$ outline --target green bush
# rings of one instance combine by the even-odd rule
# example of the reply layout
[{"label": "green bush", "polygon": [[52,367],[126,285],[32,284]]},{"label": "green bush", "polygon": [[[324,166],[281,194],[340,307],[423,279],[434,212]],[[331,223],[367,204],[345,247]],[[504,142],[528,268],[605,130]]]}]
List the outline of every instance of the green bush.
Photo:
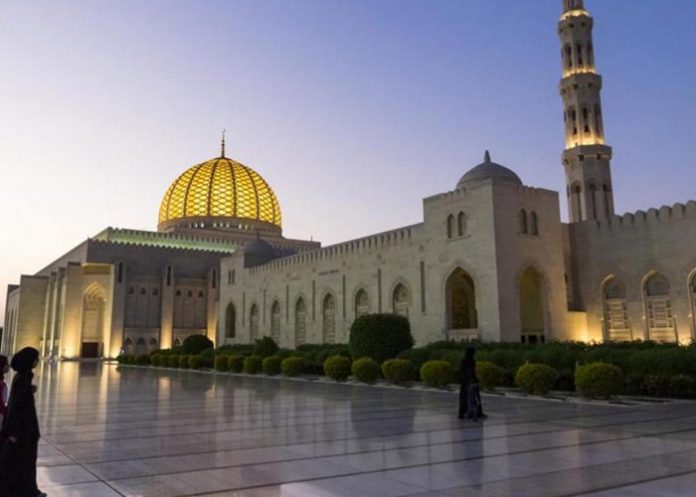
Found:
[{"label": "green bush", "polygon": [[249,374],[257,374],[262,371],[263,363],[263,358],[259,356],[250,356],[243,359],[243,372]]},{"label": "green bush", "polygon": [[214,365],[215,353],[214,349],[210,348],[205,350],[199,354],[201,356],[203,363],[203,367],[208,368],[212,368]]},{"label": "green bush", "polygon": [[188,358],[188,367],[192,369],[202,369],[205,365],[205,360],[203,356],[199,355],[189,355]]},{"label": "green bush", "polygon": [[493,391],[496,388],[504,384],[506,377],[506,373],[504,369],[490,362],[484,361],[477,362],[476,373],[482,388],[489,391]]},{"label": "green bush", "polygon": [[400,385],[414,380],[415,376],[415,370],[413,365],[409,360],[403,359],[391,359],[384,362],[381,367],[381,370],[384,377],[395,384]]},{"label": "green bush", "polygon": [[151,355],[150,359],[152,365],[157,367],[161,365],[161,359],[165,356],[163,356],[159,354],[153,354],[155,355]]},{"label": "green bush", "polygon": [[578,393],[584,397],[589,398],[610,398],[623,392],[624,388],[624,377],[622,371],[616,366],[610,364],[599,362],[589,364],[580,366],[576,369],[575,378],[575,382]]},{"label": "green bush", "polygon": [[349,358],[339,355],[335,355],[330,357],[324,362],[323,367],[324,373],[330,378],[337,381],[346,381],[351,373],[351,361]]},{"label": "green bush", "polygon": [[388,359],[396,358],[403,351],[413,347],[414,341],[411,334],[409,321],[406,317],[387,313],[381,314],[369,314],[358,317],[351,326],[349,344],[351,354],[353,358],[369,357],[380,363]]},{"label": "green bush", "polygon": [[229,370],[228,361],[228,356],[224,355],[217,355],[214,360],[214,369],[219,372],[225,372]]},{"label": "green bush", "polygon": [[281,368],[282,359],[277,356],[273,356],[264,358],[262,364],[262,369],[263,373],[270,376],[274,376],[280,374]]},{"label": "green bush", "polygon": [[151,360],[149,355],[147,354],[143,354],[135,357],[135,364],[140,366],[149,365],[151,364]]},{"label": "green bush", "polygon": [[179,355],[174,354],[167,356],[167,365],[170,367],[174,368],[178,368],[179,366]]},{"label": "green bush", "polygon": [[422,365],[430,359],[430,355],[431,351],[425,348],[413,348],[401,352],[397,358],[409,360],[417,371],[419,371]]},{"label": "green bush", "polygon": [[222,354],[230,356],[233,355],[238,355],[247,356],[253,354],[254,344],[235,344],[233,345],[224,345],[220,347],[215,350],[216,355]]},{"label": "green bush", "polygon": [[244,361],[245,357],[242,355],[232,355],[227,358],[227,364],[228,370],[235,373],[239,373],[243,372],[244,366]]},{"label": "green bush", "polygon": [[425,385],[436,388],[444,388],[456,381],[456,370],[449,362],[442,360],[430,360],[423,364],[420,370],[420,377]]},{"label": "green bush", "polygon": [[126,355],[124,354],[119,354],[116,359],[119,365],[120,364],[126,364]]},{"label": "green bush", "polygon": [[134,365],[136,356],[134,355],[127,355],[126,358],[126,363],[130,365]]},{"label": "green bush", "polygon": [[672,393],[671,397],[693,399],[696,395],[696,380],[691,376],[683,374],[673,376],[671,379]]},{"label": "green bush", "polygon": [[306,370],[307,365],[305,359],[301,357],[289,357],[282,360],[281,365],[281,370],[284,375],[290,377],[295,377],[303,374]]},{"label": "green bush", "polygon": [[184,339],[182,346],[182,350],[184,354],[191,354],[196,355],[202,353],[205,349],[214,349],[214,344],[207,336],[199,334],[195,334],[189,336]]},{"label": "green bush", "polygon": [[179,367],[182,368],[188,368],[189,366],[189,361],[190,355],[186,354],[179,356]]},{"label": "green bush", "polygon": [[519,368],[515,376],[515,382],[526,394],[541,395],[547,395],[553,387],[559,376],[558,371],[551,367],[543,364],[528,363]]},{"label": "green bush", "polygon": [[275,355],[279,348],[275,341],[271,337],[265,336],[255,340],[253,352],[253,356],[258,356],[263,358],[268,357]]},{"label": "green bush", "polygon": [[354,378],[361,382],[369,384],[375,383],[379,379],[381,372],[380,364],[368,357],[364,357],[354,361],[351,368],[351,372]]}]

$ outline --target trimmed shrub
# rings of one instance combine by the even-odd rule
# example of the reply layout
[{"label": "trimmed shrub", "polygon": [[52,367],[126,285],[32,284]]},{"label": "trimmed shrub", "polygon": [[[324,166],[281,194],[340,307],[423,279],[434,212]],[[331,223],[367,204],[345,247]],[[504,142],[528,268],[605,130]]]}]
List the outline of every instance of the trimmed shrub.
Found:
[{"label": "trimmed shrub", "polygon": [[263,358],[268,357],[275,355],[279,348],[275,341],[271,337],[265,336],[255,340],[253,352],[253,356],[258,356]]},{"label": "trimmed shrub", "polygon": [[153,354],[155,355],[151,355],[150,359],[152,365],[157,367],[161,366],[161,361],[164,356],[163,356],[159,354]]},{"label": "trimmed shrub", "polygon": [[228,370],[237,373],[243,372],[244,366],[244,361],[245,357],[241,355],[232,355],[227,358],[227,364]]},{"label": "trimmed shrub", "polygon": [[558,371],[552,367],[542,364],[527,363],[519,368],[515,376],[515,382],[526,394],[541,395],[547,395],[553,387],[559,376]]},{"label": "trimmed shrub", "polygon": [[249,374],[257,374],[262,371],[263,361],[262,357],[254,355],[244,358],[243,363],[243,372]]},{"label": "trimmed shrub", "polygon": [[204,367],[205,363],[205,358],[200,355],[189,355],[188,358],[188,367],[192,369],[200,369]]},{"label": "trimmed shrub", "polygon": [[679,398],[687,398],[691,399],[696,397],[696,380],[691,376],[683,374],[673,376],[671,379],[672,396]]},{"label": "trimmed shrub", "polygon": [[219,372],[225,372],[229,370],[228,361],[228,356],[224,355],[217,355],[214,360],[214,369]]},{"label": "trimmed shrub", "polygon": [[208,368],[212,368],[214,365],[215,353],[214,349],[210,348],[212,349],[207,349],[200,353],[199,355],[201,356],[203,363],[203,367]]},{"label": "trimmed shrub", "polygon": [[406,317],[387,313],[380,314],[369,314],[358,317],[351,326],[349,344],[351,354],[353,358],[368,357],[380,363],[388,359],[396,358],[398,354],[413,347],[414,341],[411,334],[409,321]]},{"label": "trimmed shrub", "polygon": [[369,384],[375,383],[379,379],[381,371],[380,365],[374,359],[367,357],[358,359],[352,363],[351,372],[354,378],[361,382]]},{"label": "trimmed shrub", "polygon": [[307,365],[305,359],[301,357],[289,357],[281,361],[281,370],[284,375],[290,377],[295,377],[303,374],[306,370]]},{"label": "trimmed shrub", "polygon": [[498,387],[504,384],[506,379],[506,373],[504,369],[490,362],[482,361],[476,363],[476,374],[479,380],[479,382],[482,388],[489,391],[494,391],[496,387]]},{"label": "trimmed shrub", "polygon": [[622,371],[616,366],[610,364],[599,362],[589,364],[580,366],[576,369],[575,378],[575,382],[578,393],[584,397],[589,398],[610,398],[623,392],[624,386],[624,377]]},{"label": "trimmed shrub", "polygon": [[151,357],[147,354],[141,354],[143,355],[138,355],[135,359],[135,364],[138,365],[144,366],[145,365],[150,365],[151,363]]},{"label": "trimmed shrub", "polygon": [[425,348],[413,348],[401,352],[397,358],[409,360],[417,371],[419,371],[422,365],[430,359],[430,355],[431,351]]},{"label": "trimmed shrub", "polygon": [[337,381],[346,381],[351,373],[351,361],[349,358],[339,355],[335,355],[330,357],[324,362],[323,367],[324,373],[330,378]]},{"label": "trimmed shrub", "polygon": [[425,362],[420,370],[420,377],[425,385],[436,388],[444,388],[456,381],[456,370],[449,362],[442,360],[433,360]]},{"label": "trimmed shrub", "polygon": [[174,368],[178,368],[179,366],[179,355],[174,354],[167,356],[167,366]]},{"label": "trimmed shrub", "polygon": [[254,347],[254,344],[236,344],[232,345],[224,345],[215,350],[216,355],[222,354],[230,356],[231,355],[244,355],[242,356],[252,355]]},{"label": "trimmed shrub", "polygon": [[119,354],[116,359],[119,365],[120,364],[126,364],[126,355],[124,354]]},{"label": "trimmed shrub", "polygon": [[179,367],[182,368],[188,368],[189,366],[189,359],[190,355],[186,354],[179,356]]},{"label": "trimmed shrub", "polygon": [[400,385],[414,380],[415,376],[415,370],[413,364],[409,361],[405,359],[391,359],[384,362],[381,367],[381,370],[384,377],[395,384]]},{"label": "trimmed shrub", "polygon": [[202,353],[205,349],[214,349],[214,344],[206,335],[194,334],[196,335],[191,335],[185,338],[183,342],[181,347],[184,354],[192,354],[196,355]]},{"label": "trimmed shrub", "polygon": [[277,356],[273,356],[264,358],[262,364],[262,369],[263,373],[270,376],[274,376],[280,374],[281,368],[282,359]]}]

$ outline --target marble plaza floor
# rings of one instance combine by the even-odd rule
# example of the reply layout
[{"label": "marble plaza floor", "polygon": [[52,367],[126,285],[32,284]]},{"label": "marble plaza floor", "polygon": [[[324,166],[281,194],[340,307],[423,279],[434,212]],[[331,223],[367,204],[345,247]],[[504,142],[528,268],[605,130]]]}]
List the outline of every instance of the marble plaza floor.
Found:
[{"label": "marble plaza floor", "polygon": [[232,497],[474,497],[553,497],[590,495],[598,497],[657,497],[696,495],[696,403],[629,407],[601,406],[484,396],[489,419],[482,423],[461,422],[455,416],[455,394],[246,377],[220,376],[183,371],[160,371],[92,364],[62,363],[57,366],[42,366],[36,377],[38,406],[43,433],[39,464],[40,484],[50,497],[183,496]]}]

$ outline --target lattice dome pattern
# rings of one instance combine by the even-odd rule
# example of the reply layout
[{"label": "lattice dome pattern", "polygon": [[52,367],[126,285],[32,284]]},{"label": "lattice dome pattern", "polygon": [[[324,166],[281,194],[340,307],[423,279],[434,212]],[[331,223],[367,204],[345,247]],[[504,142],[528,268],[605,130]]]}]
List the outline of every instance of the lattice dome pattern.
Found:
[{"label": "lattice dome pattern", "polygon": [[224,217],[246,219],[268,222],[279,227],[282,225],[280,207],[276,196],[266,181],[252,169],[227,157],[219,157],[191,167],[177,178],[167,190],[162,201],[159,213],[159,223],[183,218],[198,217]]}]

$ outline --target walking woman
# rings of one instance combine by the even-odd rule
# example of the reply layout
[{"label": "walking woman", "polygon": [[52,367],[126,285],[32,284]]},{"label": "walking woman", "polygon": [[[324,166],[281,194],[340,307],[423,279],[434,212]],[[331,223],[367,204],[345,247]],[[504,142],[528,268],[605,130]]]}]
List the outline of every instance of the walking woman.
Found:
[{"label": "walking woman", "polygon": [[6,356],[0,354],[0,427],[5,415],[9,392],[7,385],[4,379],[4,375],[9,371],[9,364]]},{"label": "walking woman", "polygon": [[481,418],[486,418],[487,416],[483,414],[478,379],[476,373],[475,348],[471,347],[467,347],[464,356],[460,362],[459,369],[460,384],[459,407],[459,419],[471,419],[475,421]]},{"label": "walking woman", "polygon": [[38,363],[39,353],[36,349],[28,347],[21,350],[13,356],[10,365],[15,372],[5,416],[0,431],[0,497],[45,497],[46,495],[38,489],[36,479],[36,470],[38,443],[40,435],[34,399],[35,388],[32,384],[33,375],[32,371]]}]

